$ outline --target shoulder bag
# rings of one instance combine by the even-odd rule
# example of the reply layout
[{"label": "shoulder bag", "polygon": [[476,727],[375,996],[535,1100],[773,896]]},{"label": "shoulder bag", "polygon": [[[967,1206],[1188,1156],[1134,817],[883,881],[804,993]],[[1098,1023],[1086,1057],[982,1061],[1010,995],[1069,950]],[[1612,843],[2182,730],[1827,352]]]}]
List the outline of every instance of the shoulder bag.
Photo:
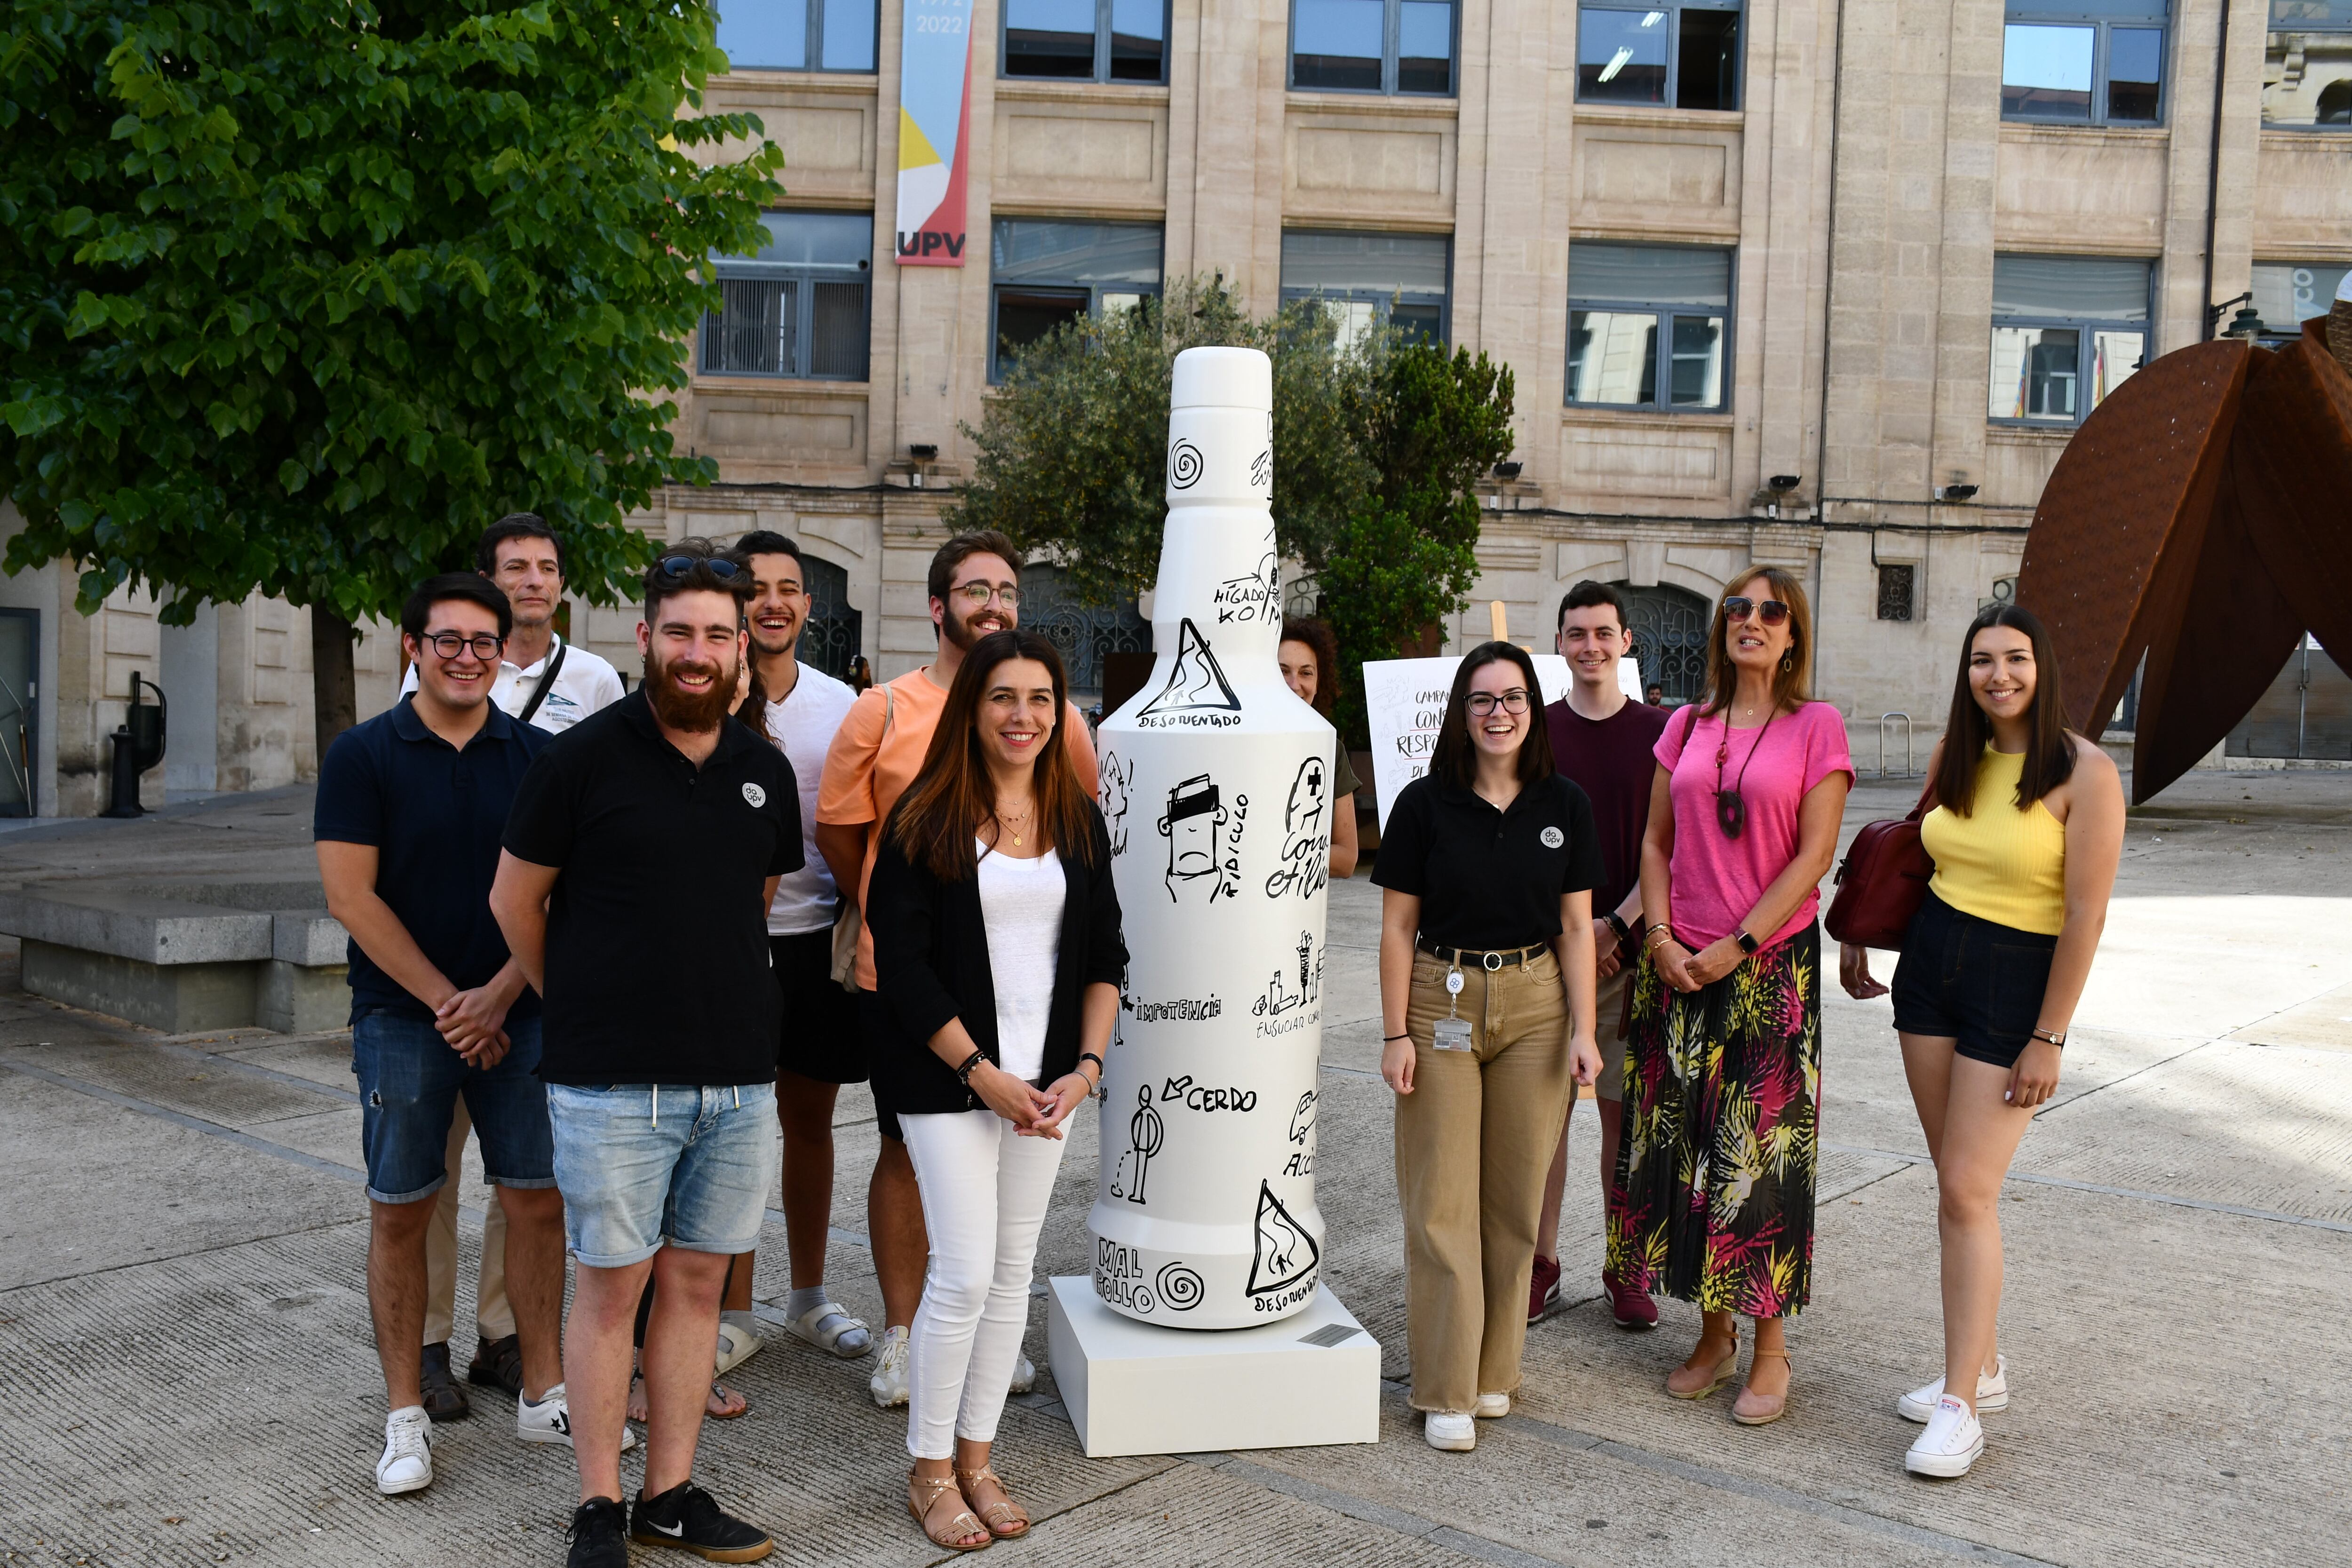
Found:
[{"label": "shoulder bag", "polygon": [[1823,924],[1833,941],[1898,952],[1923,901],[1936,866],[1923,846],[1919,826],[1930,805],[1934,788],[1932,775],[1911,812],[1904,817],[1870,822],[1856,834],[1835,874],[1836,892]]}]

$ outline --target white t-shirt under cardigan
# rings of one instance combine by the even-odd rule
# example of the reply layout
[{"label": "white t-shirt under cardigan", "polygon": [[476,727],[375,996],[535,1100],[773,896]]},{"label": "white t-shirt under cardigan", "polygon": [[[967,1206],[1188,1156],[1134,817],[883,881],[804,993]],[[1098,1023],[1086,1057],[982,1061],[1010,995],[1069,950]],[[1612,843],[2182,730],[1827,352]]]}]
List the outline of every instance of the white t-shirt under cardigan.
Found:
[{"label": "white t-shirt under cardigan", "polygon": [[979,845],[978,883],[993,989],[1001,1069],[1033,1084],[1040,1076],[1057,963],[1059,937],[1067,889],[1061,858],[1050,851],[1031,859],[1017,859],[989,850]]}]

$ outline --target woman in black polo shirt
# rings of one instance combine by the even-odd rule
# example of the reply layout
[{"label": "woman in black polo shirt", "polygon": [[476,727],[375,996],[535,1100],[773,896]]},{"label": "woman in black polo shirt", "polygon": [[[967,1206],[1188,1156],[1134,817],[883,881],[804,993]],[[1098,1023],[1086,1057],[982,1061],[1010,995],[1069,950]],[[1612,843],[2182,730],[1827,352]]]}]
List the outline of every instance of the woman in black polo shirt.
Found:
[{"label": "woman in black polo shirt", "polygon": [[1384,1031],[1382,1074],[1396,1093],[1395,1156],[1405,1225],[1412,1406],[1425,1412],[1425,1439],[1437,1449],[1469,1450],[1476,1444],[1473,1416],[1504,1416],[1518,1384],[1528,1286],[1544,1182],[1573,1084],[1591,1083],[1601,1064],[1594,1040],[1595,958],[1589,891],[1603,880],[1602,859],[1588,797],[1554,769],[1533,660],[1517,646],[1495,640],[1474,648],[1460,664],[1427,775],[1399,794],[1385,827],[1372,879],[1384,889],[1380,971]]}]

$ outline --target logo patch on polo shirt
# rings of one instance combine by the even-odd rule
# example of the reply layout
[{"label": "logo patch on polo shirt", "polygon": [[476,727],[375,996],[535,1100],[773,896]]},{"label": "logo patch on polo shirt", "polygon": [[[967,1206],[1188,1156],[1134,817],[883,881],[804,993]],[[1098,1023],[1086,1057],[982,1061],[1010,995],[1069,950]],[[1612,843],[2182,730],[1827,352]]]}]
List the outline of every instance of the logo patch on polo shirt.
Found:
[{"label": "logo patch on polo shirt", "polygon": [[757,784],[747,782],[741,785],[741,792],[744,798],[750,805],[756,809],[764,806],[766,796],[764,789]]},{"label": "logo patch on polo shirt", "polygon": [[1549,848],[1559,848],[1564,844],[1564,835],[1561,829],[1556,826],[1548,826],[1542,829],[1539,837],[1542,844]]}]

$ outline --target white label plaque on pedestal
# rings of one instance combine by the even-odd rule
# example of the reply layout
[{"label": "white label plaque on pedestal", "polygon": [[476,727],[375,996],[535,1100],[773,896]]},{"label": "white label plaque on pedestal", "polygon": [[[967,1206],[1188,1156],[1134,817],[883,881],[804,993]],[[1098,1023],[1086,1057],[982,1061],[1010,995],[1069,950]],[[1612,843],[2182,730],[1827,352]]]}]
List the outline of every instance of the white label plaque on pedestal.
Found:
[{"label": "white label plaque on pedestal", "polygon": [[1166,1328],[1137,1321],[1107,1307],[1086,1277],[1062,1277],[1048,1280],[1047,1327],[1049,1365],[1085,1454],[1091,1458],[1378,1442],[1381,1348],[1324,1284],[1302,1310],[1276,1321],[1223,1332]]}]

